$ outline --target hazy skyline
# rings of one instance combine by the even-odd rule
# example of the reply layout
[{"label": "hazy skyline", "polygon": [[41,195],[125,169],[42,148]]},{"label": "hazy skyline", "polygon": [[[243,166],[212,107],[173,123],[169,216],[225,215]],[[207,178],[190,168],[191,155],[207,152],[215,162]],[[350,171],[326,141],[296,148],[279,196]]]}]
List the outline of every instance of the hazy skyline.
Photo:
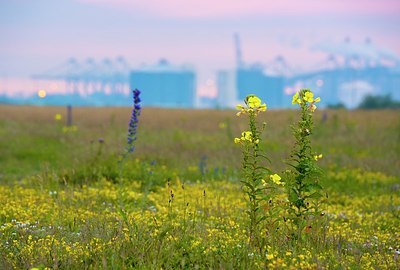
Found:
[{"label": "hazy skyline", "polygon": [[223,68],[233,68],[235,64],[235,56],[232,35],[236,32],[240,34],[244,61],[248,63],[256,62],[267,63],[271,61],[278,55],[283,55],[288,63],[299,69],[307,69],[323,60],[327,54],[311,49],[327,43],[340,43],[347,36],[352,42],[361,43],[368,37],[374,44],[400,55],[400,1],[388,0],[378,1],[368,0],[357,0],[353,1],[337,0],[316,1],[312,0],[286,0],[278,1],[258,0],[254,1],[224,0],[217,1],[203,0],[184,1],[180,0],[165,1],[159,0],[142,1],[116,0],[64,0],[52,1],[48,0],[10,1],[0,0],[0,79],[0,84],[7,78],[7,86],[0,85],[0,91],[11,89],[12,91],[23,90],[14,85],[16,81],[50,69],[73,57],[84,62],[89,56],[99,60],[124,56],[132,67],[139,67],[142,63],[153,64],[163,57],[177,65],[188,63],[195,67],[198,75],[198,83],[201,94],[214,91],[205,81],[212,78],[217,70]]}]

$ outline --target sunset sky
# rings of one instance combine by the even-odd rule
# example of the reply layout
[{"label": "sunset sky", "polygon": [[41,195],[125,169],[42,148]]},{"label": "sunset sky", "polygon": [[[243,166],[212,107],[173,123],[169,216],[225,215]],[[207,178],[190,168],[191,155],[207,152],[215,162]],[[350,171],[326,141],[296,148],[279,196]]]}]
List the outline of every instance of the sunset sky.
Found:
[{"label": "sunset sky", "polygon": [[291,66],[299,70],[313,67],[325,58],[327,54],[317,49],[326,44],[339,44],[348,36],[353,43],[362,43],[367,38],[371,39],[373,44],[400,56],[400,0],[394,0],[246,0],[170,0],[38,0],[0,0],[0,93],[34,92],[36,86],[27,80],[30,75],[47,71],[73,57],[82,62],[91,57],[99,61],[106,57],[114,59],[119,56],[124,56],[132,68],[139,67],[142,63],[151,64],[155,63],[162,57],[177,65],[190,64],[197,70],[199,90],[203,95],[214,90],[208,88],[207,81],[215,79],[215,71],[224,68],[233,68],[235,64],[233,33],[240,33],[243,56],[245,63],[259,62],[267,64],[278,55],[283,55]]}]

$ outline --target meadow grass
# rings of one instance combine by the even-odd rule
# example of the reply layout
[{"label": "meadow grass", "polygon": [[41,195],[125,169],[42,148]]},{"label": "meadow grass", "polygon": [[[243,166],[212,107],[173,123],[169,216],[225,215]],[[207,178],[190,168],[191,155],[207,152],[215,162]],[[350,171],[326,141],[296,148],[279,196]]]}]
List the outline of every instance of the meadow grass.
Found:
[{"label": "meadow grass", "polygon": [[[399,269],[400,185],[400,115],[398,111],[317,111],[314,118],[315,128],[312,143],[315,150],[323,154],[320,164],[326,175],[320,182],[328,194],[324,224],[317,240],[312,229],[303,244],[298,245],[265,227],[266,248],[263,254],[256,253],[249,243],[246,221],[246,201],[240,184],[241,150],[232,142],[247,126],[246,120],[237,118],[232,110],[188,110],[144,108],[141,115],[135,152],[120,167],[117,162],[125,147],[130,108],[73,108],[73,123],[77,129],[65,129],[66,108],[56,107],[18,107],[1,105],[0,111],[0,269],[100,269],[257,269],[261,268],[284,269]],[[297,111],[276,110],[260,115],[261,121],[267,121],[266,131],[262,135],[262,144],[274,168],[283,169],[294,143],[289,124],[297,120]],[[57,112],[64,117],[60,120],[54,120]]]}]

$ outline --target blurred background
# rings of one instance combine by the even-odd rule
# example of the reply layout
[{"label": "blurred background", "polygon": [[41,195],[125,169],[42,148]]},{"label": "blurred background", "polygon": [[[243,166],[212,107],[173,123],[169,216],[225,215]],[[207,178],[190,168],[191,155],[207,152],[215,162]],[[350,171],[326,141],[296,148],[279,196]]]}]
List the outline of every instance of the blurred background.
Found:
[{"label": "blurred background", "polygon": [[168,1],[156,0],[141,1],[135,0],[18,0],[12,1],[0,0],[0,103],[12,104],[94,106],[131,106],[130,89],[138,88],[142,90],[142,98],[144,106],[194,108],[230,108],[250,93],[258,94],[270,108],[290,107],[291,95],[300,88],[310,88],[322,99],[321,106],[355,108],[377,100],[398,106],[400,99],[400,0],[326,0],[322,1],[306,0],[247,0],[193,1],[175,0]]}]

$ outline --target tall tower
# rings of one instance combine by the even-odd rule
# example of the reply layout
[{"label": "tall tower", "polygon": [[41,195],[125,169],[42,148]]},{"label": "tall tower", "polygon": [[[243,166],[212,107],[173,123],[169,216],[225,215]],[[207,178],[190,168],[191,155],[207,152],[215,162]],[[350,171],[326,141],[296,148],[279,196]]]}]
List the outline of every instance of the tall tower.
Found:
[{"label": "tall tower", "polygon": [[243,68],[244,67],[244,63],[242,57],[242,53],[241,49],[240,38],[238,33],[234,33],[235,52],[236,56],[236,68],[239,69]]}]

